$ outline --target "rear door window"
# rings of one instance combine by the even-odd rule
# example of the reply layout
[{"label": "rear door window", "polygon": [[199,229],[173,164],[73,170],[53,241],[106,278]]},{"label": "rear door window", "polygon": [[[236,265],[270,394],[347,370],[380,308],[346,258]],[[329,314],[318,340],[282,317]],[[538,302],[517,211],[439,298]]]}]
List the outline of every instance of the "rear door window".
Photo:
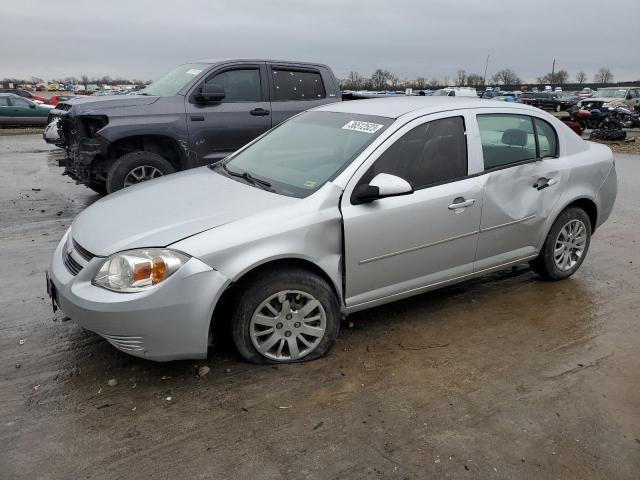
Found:
[{"label": "rear door window", "polygon": [[536,159],[536,141],[531,117],[523,115],[505,114],[484,114],[477,117],[481,138],[485,170],[502,167],[521,162]]},{"label": "rear door window", "polygon": [[271,72],[273,87],[273,101],[284,101],[315,100],[325,98],[326,94],[320,73],[316,71],[303,71],[273,67]]},{"label": "rear door window", "polygon": [[8,107],[9,105],[8,98],[6,97],[0,97],[0,107]]}]

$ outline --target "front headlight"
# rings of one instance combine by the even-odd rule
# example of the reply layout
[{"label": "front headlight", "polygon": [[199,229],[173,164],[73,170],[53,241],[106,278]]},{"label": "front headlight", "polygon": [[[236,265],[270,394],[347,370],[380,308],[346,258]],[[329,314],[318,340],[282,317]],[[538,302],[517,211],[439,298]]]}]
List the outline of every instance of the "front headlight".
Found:
[{"label": "front headlight", "polygon": [[604,102],[602,105],[603,109],[605,107],[607,107],[609,106],[609,102]]},{"label": "front headlight", "polygon": [[129,293],[144,290],[160,283],[168,278],[189,260],[189,256],[183,253],[168,249],[151,248],[126,251],[115,254],[105,260],[92,282],[95,285],[112,291]]}]

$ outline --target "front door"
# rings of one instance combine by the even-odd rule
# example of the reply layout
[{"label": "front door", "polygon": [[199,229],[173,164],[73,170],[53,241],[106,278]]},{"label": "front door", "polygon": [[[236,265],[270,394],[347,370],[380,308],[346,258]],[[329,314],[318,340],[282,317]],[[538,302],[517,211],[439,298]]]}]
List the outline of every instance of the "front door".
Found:
[{"label": "front door", "polygon": [[[481,179],[469,175],[465,117],[448,112],[448,116],[440,115],[414,121],[402,128],[386,141],[387,148],[372,161],[367,161],[361,169],[366,172],[355,176],[343,195],[341,208],[344,222],[346,285],[345,292],[347,307],[357,307],[364,304],[400,297],[440,283],[472,273],[482,206]],[[350,197],[352,191],[358,184],[369,183],[378,173],[387,173],[406,179],[414,188],[414,192],[408,195],[379,199],[370,203],[353,205]]]},{"label": "front door", "polygon": [[268,88],[264,74],[264,64],[242,64],[218,70],[208,77],[205,82],[219,85],[225,90],[225,97],[221,101],[201,103],[192,95],[186,99],[187,122],[189,133],[190,150],[195,154],[197,164],[202,165],[214,162],[225,157],[271,128],[271,118],[270,103],[268,99]]},{"label": "front door", "polygon": [[485,174],[481,176],[484,180],[483,208],[475,267],[476,272],[534,256],[546,233],[545,226],[568,181],[569,173],[565,160],[560,159],[557,135],[552,125],[539,118],[523,115],[497,113],[477,115],[484,160]]}]

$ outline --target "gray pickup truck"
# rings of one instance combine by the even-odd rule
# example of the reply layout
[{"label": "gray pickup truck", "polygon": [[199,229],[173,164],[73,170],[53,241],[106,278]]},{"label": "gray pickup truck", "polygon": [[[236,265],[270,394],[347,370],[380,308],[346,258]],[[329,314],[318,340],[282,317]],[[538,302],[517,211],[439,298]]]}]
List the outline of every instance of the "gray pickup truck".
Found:
[{"label": "gray pickup truck", "polygon": [[338,82],[328,66],[313,63],[261,60],[194,61],[177,67],[135,95],[79,98],[58,104],[51,112],[49,122],[56,122],[58,137],[54,142],[67,151],[67,158],[59,162],[68,176],[100,193],[110,193],[146,180],[178,171],[216,162],[291,116],[313,107],[341,100]]}]

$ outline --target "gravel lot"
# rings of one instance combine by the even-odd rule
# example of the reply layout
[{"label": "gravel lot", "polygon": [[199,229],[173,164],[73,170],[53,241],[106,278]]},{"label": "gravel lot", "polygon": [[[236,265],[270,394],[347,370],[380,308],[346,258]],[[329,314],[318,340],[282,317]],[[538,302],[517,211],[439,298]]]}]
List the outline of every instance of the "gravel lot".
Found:
[{"label": "gravel lot", "polygon": [[[584,265],[572,279],[557,283],[543,282],[524,267],[350,316],[329,356],[312,363],[274,367],[252,365],[242,362],[223,339],[206,361],[157,364],[127,356],[51,309],[44,288],[44,273],[56,244],[75,215],[99,197],[68,179],[55,164],[56,150],[45,145],[39,135],[0,135],[0,475],[0,479],[176,479],[414,479],[437,478],[484,479],[638,479],[640,475],[640,221],[640,156],[617,155],[620,193],[612,218],[596,233]],[[211,368],[207,375],[198,377],[199,366]]]}]

